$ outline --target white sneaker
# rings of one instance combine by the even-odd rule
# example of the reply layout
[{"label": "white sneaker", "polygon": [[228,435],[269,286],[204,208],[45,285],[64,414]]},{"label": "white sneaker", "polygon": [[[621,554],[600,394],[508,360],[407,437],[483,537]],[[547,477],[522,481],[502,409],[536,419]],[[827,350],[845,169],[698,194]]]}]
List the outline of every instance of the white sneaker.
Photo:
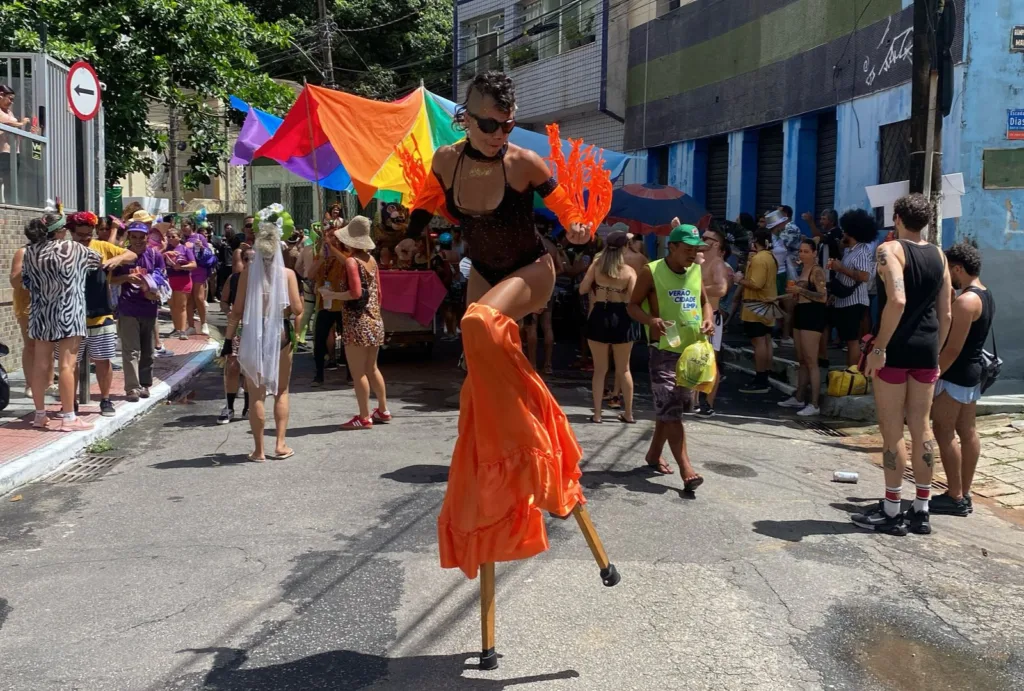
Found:
[{"label": "white sneaker", "polygon": [[798,416],[805,417],[818,416],[820,413],[820,409],[812,404],[808,404],[796,413]]},{"label": "white sneaker", "polygon": [[791,396],[786,400],[778,403],[777,406],[785,408],[801,408],[805,407],[805,403],[800,401],[793,396]]},{"label": "white sneaker", "polygon": [[210,332],[207,324],[203,323],[201,326],[200,333],[204,335],[209,335]]},{"label": "white sneaker", "polygon": [[796,342],[791,338],[783,338],[780,342],[781,345],[785,347],[794,347]]},{"label": "white sneaker", "polygon": [[188,336],[196,335],[197,333],[194,327],[190,327],[185,331],[185,335]]},{"label": "white sneaker", "polygon": [[234,416],[234,411],[227,406],[223,407],[219,417],[216,423],[220,425],[229,424],[233,420]]}]

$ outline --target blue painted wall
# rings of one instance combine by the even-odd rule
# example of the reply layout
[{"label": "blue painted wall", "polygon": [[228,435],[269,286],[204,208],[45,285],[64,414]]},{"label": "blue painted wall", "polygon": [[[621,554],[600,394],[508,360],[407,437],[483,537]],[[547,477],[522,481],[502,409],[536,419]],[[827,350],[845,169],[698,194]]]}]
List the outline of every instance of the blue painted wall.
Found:
[{"label": "blue painted wall", "polygon": [[745,130],[729,133],[729,165],[727,207],[727,217],[731,220],[735,220],[741,212],[753,213],[756,199],[756,182],[758,135],[758,130]]}]

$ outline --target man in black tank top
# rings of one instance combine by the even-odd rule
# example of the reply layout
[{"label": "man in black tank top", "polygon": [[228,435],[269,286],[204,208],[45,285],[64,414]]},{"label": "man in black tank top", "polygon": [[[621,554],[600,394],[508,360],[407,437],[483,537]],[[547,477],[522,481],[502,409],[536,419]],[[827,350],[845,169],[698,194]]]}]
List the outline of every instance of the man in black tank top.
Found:
[{"label": "man in black tank top", "polygon": [[981,395],[983,371],[982,354],[995,314],[994,300],[990,292],[980,281],[981,257],[977,247],[967,242],[960,242],[945,252],[953,286],[961,292],[952,304],[952,322],[948,337],[940,353],[941,376],[936,386],[932,415],[933,430],[940,449],[942,463],[947,479],[948,491],[933,498],[930,503],[930,513],[965,516],[973,511],[970,489],[980,453],[980,442],[976,428],[976,405]]},{"label": "man in black tank top", "polygon": [[[938,446],[929,426],[929,416],[939,371],[939,345],[944,343],[950,327],[952,290],[951,280],[942,251],[922,238],[931,221],[931,207],[924,195],[912,194],[896,200],[894,219],[897,240],[882,243],[877,250],[878,295],[881,308],[880,323],[868,357],[865,375],[872,377],[877,417],[883,440],[883,462],[886,484],[884,500],[875,508],[851,517],[859,527],[895,535],[906,535],[908,530],[920,534],[930,534],[929,501],[934,462]],[[906,454],[904,439],[904,418],[912,438],[912,465],[916,488],[913,506],[906,514],[902,511],[901,496]]]}]

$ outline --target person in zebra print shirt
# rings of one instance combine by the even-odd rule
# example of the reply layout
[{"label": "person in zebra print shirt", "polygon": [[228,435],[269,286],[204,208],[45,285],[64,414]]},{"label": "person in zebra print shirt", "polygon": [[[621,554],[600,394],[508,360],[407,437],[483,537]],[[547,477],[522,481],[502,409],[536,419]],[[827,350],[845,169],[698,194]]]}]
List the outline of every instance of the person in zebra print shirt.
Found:
[{"label": "person in zebra print shirt", "polygon": [[[80,342],[86,334],[86,307],[85,286],[88,273],[101,267],[102,260],[99,254],[79,243],[70,241],[66,236],[66,217],[61,213],[51,213],[26,225],[24,232],[30,243],[25,252],[22,273],[24,284],[30,295],[29,334],[35,348],[34,368],[31,374],[31,386],[35,412],[33,427],[71,432],[91,429],[93,425],[77,418],[74,407],[75,391],[75,368]],[[52,359],[56,344],[59,366],[59,385],[62,414],[59,427],[52,427],[47,417],[44,398],[47,387],[48,360]]]}]

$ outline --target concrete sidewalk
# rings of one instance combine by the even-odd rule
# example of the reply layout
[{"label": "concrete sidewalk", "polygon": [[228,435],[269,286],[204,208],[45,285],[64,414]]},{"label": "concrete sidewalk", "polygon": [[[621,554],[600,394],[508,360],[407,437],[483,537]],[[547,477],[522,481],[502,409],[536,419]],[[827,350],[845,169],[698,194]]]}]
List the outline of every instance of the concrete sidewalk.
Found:
[{"label": "concrete sidewalk", "polygon": [[[33,405],[24,395],[24,377],[20,371],[10,373],[11,403],[0,415],[0,496],[45,476],[72,460],[98,440],[108,437],[174,394],[207,365],[216,356],[217,342],[206,336],[193,336],[188,340],[164,339],[164,346],[173,352],[175,356],[154,360],[154,385],[150,387],[151,397],[131,404],[124,397],[123,373],[115,370],[111,399],[115,408],[115,417],[99,416],[99,390],[93,375],[92,382],[92,402],[81,407],[80,416],[96,426],[88,432],[69,433],[31,428]],[[60,411],[59,403],[48,396],[47,410],[52,414]]]}]

